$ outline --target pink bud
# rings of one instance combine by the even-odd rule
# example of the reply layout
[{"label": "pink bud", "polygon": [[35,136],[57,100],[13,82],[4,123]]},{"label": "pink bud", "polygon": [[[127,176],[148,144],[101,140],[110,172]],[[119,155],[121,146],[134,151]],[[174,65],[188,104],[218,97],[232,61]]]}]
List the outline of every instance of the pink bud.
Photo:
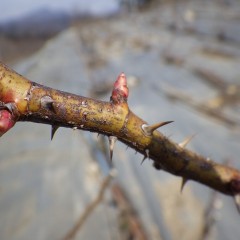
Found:
[{"label": "pink bud", "polygon": [[111,98],[112,102],[116,104],[117,103],[127,102],[128,95],[129,93],[127,85],[127,81],[126,77],[124,73],[121,73],[118,77],[114,84],[114,85]]},{"label": "pink bud", "polygon": [[7,110],[4,109],[0,110],[0,137],[5,133],[11,128],[14,126],[16,121],[15,122],[13,115]]}]

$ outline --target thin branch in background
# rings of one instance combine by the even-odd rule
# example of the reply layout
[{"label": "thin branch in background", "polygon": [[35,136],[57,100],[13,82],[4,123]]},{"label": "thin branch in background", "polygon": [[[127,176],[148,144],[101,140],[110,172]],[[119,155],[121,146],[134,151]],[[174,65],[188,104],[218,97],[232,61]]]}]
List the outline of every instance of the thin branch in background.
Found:
[{"label": "thin branch in background", "polygon": [[110,171],[109,175],[107,175],[101,184],[99,192],[95,199],[88,205],[83,213],[77,221],[73,228],[69,230],[69,231],[65,236],[63,239],[63,240],[67,240],[74,239],[74,238],[79,230],[80,230],[82,226],[90,215],[101,202],[102,202],[104,195],[105,192],[111,182],[111,181],[116,174],[115,170],[114,169]]},{"label": "thin branch in background", "polygon": [[200,237],[201,240],[207,240],[211,239],[211,237],[212,231],[217,222],[219,218],[219,211],[222,209],[223,205],[222,201],[218,192],[214,191],[213,191],[211,196],[210,201],[208,205],[205,210],[204,215],[204,219],[205,219],[203,228],[202,233]]},{"label": "thin branch in background", "polygon": [[[211,236],[213,229],[220,217],[220,210],[222,209],[223,205],[223,203],[221,197],[219,193],[213,190],[211,195],[210,200],[204,212],[204,219],[205,219],[203,228],[202,233],[200,237],[200,240],[207,240],[212,239]],[[230,164],[231,166],[231,160],[227,159],[223,162],[223,163],[229,166]]]},{"label": "thin branch in background", "polygon": [[143,226],[139,219],[139,217],[131,203],[127,198],[126,194],[124,192],[123,188],[118,184],[114,184],[111,189],[113,198],[117,206],[120,211],[119,216],[119,223],[120,231],[122,239],[129,239],[146,240],[148,239]]},{"label": "thin branch in background", "polygon": [[211,108],[204,102],[205,103],[200,103],[198,102],[193,98],[189,95],[180,90],[173,87],[168,86],[163,88],[162,89],[162,90],[166,96],[168,98],[173,101],[177,101],[185,103],[192,108],[220,122],[225,124],[226,125],[230,128],[239,128],[239,122],[235,119],[228,117],[225,113],[221,111],[223,109],[217,109]]}]

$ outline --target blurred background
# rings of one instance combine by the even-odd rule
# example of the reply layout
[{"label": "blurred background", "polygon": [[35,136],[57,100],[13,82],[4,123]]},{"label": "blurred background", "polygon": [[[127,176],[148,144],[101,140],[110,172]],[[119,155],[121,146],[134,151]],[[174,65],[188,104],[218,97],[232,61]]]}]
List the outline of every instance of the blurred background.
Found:
[{"label": "blurred background", "polygon": [[[128,102],[132,111],[150,123],[162,121],[175,120],[173,124],[161,128],[162,133],[176,142],[181,142],[189,136],[195,135],[188,148],[213,160],[240,168],[240,0],[234,0],[97,0],[42,1],[28,0],[0,1],[0,59],[18,72],[35,82],[66,91],[108,101],[111,93],[113,83],[121,71],[127,75],[130,94]],[[142,156],[118,142],[114,148],[113,160],[116,171],[110,170],[106,163],[109,158],[108,141],[104,136],[97,137],[97,134],[60,128],[56,133],[54,139],[50,141],[51,126],[29,123],[17,123],[15,127],[0,139],[0,240],[8,240],[113,239],[121,240],[140,239],[173,240],[177,239],[192,240],[237,240],[240,235],[240,218],[232,198],[213,191],[207,187],[194,182],[189,182],[180,194],[181,179],[152,167],[152,161],[146,160],[141,166]]]}]

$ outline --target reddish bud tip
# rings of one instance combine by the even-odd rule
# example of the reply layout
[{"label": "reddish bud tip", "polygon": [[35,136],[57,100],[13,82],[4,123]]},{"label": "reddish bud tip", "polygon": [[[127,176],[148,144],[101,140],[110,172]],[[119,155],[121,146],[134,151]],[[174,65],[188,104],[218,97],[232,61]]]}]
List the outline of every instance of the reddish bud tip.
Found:
[{"label": "reddish bud tip", "polygon": [[5,133],[11,128],[14,126],[16,121],[15,122],[13,115],[7,110],[3,109],[1,110],[0,111],[0,136],[1,136]]},{"label": "reddish bud tip", "polygon": [[116,104],[117,103],[127,102],[128,95],[129,93],[127,85],[127,81],[126,77],[124,73],[121,73],[118,77],[114,84],[113,90],[112,92],[111,101]]}]

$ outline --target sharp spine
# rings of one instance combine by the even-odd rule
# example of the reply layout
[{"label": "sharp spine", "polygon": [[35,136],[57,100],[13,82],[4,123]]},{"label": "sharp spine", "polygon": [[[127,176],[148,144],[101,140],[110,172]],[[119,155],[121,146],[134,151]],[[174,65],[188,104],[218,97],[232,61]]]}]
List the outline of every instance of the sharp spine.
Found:
[{"label": "sharp spine", "polygon": [[148,159],[149,157],[149,149],[147,149],[145,150],[146,156]]},{"label": "sharp spine", "polygon": [[144,161],[148,158],[149,158],[149,149],[146,149],[145,152],[143,159],[141,163],[141,165],[142,165]]},{"label": "sharp spine", "polygon": [[144,154],[143,160],[142,158],[141,165],[142,165],[147,158]]},{"label": "sharp spine", "polygon": [[188,137],[184,140],[184,141],[178,144],[181,148],[185,148],[190,141],[192,140],[195,135],[193,135]]},{"label": "sharp spine", "polygon": [[56,132],[59,127],[60,126],[54,125],[52,125],[51,132],[51,140],[53,140],[53,138]]},{"label": "sharp spine", "polygon": [[142,129],[145,134],[145,135],[150,136],[152,136],[154,131],[160,127],[161,127],[168,124],[174,122],[172,121],[164,121],[166,122],[161,122],[151,125],[144,124],[142,125]]},{"label": "sharp spine", "polygon": [[109,143],[110,155],[110,162],[112,162],[113,152],[114,146],[117,140],[117,137],[113,136],[109,136],[108,139],[109,139]]},{"label": "sharp spine", "polygon": [[183,177],[182,180],[181,189],[180,191],[182,194],[183,190],[183,189],[188,180],[188,179]]},{"label": "sharp spine", "polygon": [[240,194],[236,194],[235,196],[234,194],[234,198],[235,204],[240,215]]}]

